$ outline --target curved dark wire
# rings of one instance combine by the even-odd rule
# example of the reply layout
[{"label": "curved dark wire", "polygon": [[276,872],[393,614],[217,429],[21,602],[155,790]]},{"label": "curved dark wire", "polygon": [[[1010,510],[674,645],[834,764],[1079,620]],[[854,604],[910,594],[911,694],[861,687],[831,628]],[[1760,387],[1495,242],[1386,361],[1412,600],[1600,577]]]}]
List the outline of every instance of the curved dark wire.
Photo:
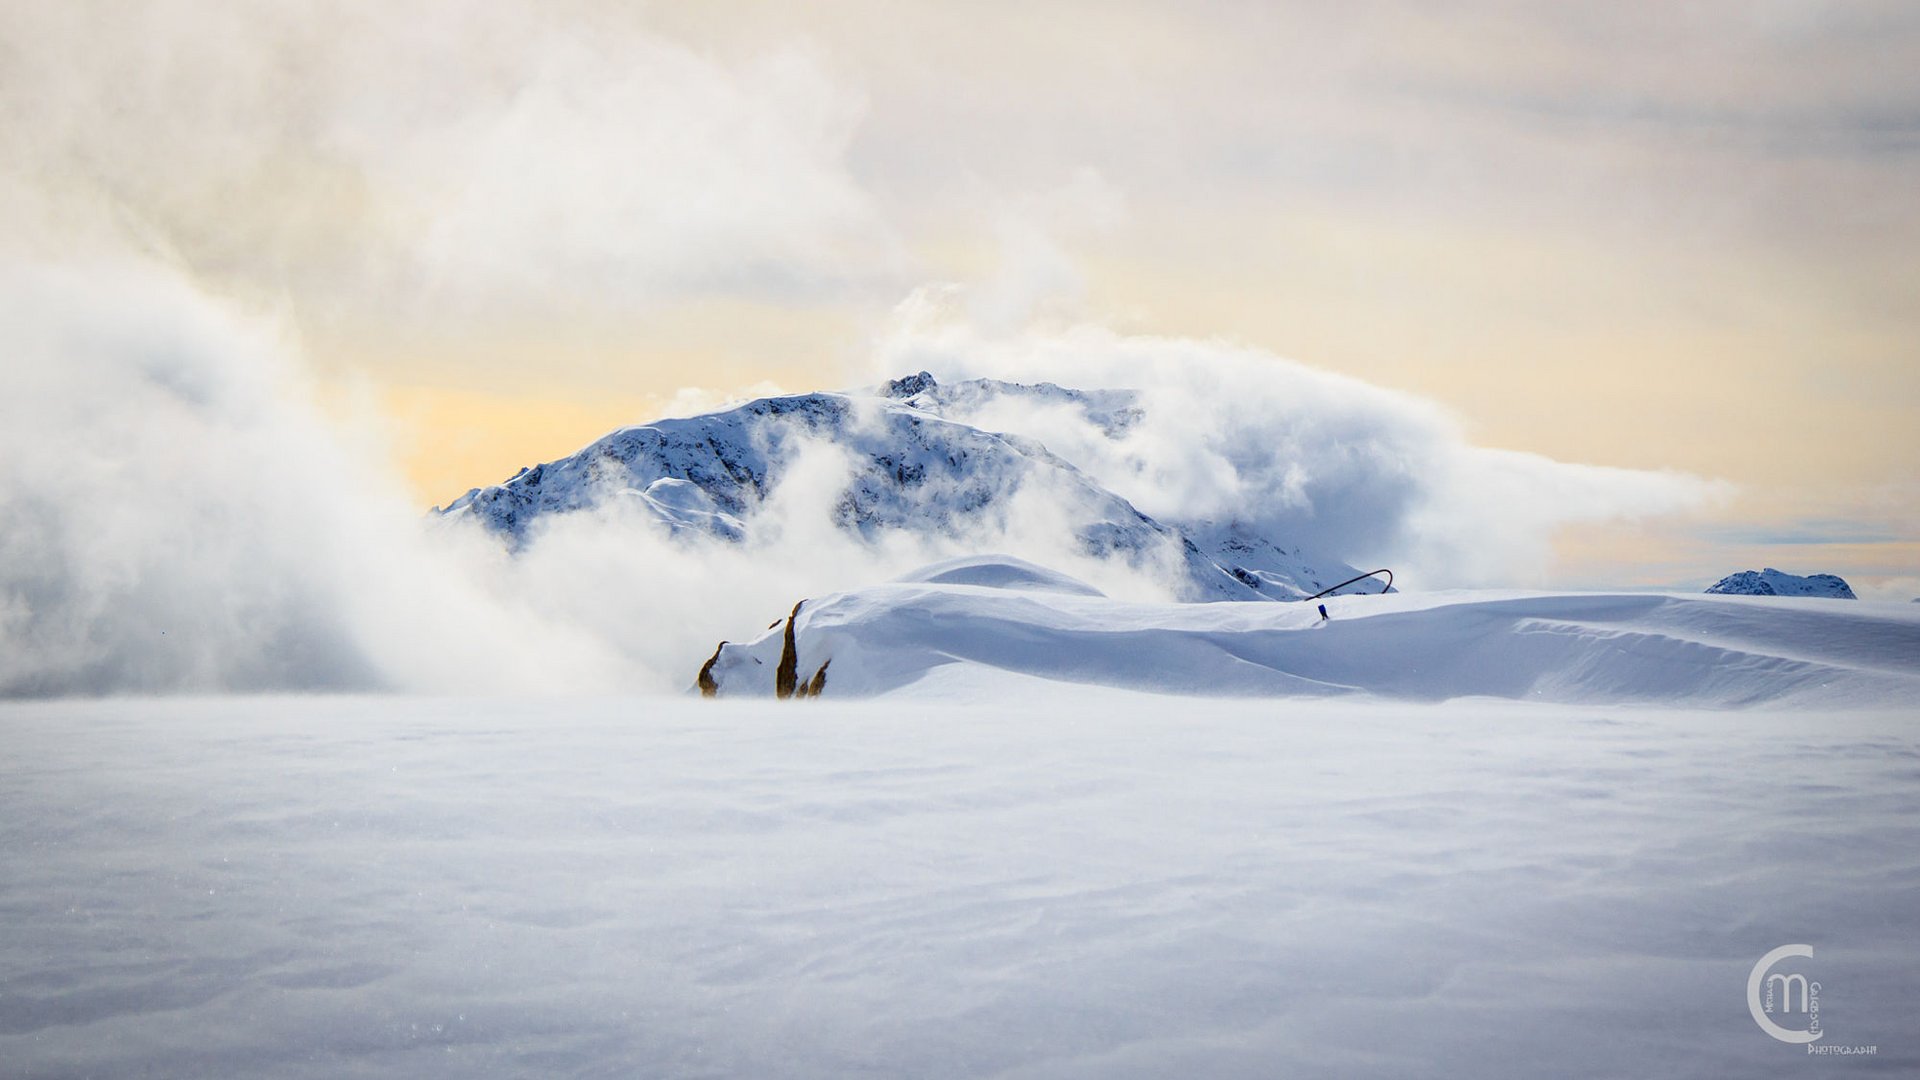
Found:
[{"label": "curved dark wire", "polygon": [[[1304,602],[1309,602],[1334,592],[1346,586],[1376,575],[1383,574],[1387,576],[1386,584],[1382,591],[1382,595],[1392,588],[1393,575],[1391,570],[1383,568],[1362,574],[1306,598]],[[1371,594],[1357,594],[1361,595],[1373,595]]]}]

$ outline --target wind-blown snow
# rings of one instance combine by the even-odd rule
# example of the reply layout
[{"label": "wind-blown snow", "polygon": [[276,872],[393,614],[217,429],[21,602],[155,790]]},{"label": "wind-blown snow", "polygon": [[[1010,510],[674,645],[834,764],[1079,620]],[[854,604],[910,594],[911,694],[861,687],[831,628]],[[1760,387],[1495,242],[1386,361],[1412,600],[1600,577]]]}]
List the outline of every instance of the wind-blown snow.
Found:
[{"label": "wind-blown snow", "polygon": [[[1181,694],[1318,695],[1368,693],[1423,701],[1479,696],[1571,702],[1641,702],[1716,707],[1792,702],[1804,705],[1897,705],[1920,696],[1920,618],[1908,604],[1868,603],[1836,606],[1691,594],[1564,594],[1484,591],[1329,597],[1325,622],[1310,605],[1154,604],[1117,601],[1059,583],[1035,590],[1033,571],[1014,564],[990,573],[991,560],[977,560],[963,577],[937,567],[920,576],[808,600],[793,621],[794,658],[801,681],[827,666],[825,692],[837,696],[968,691],[1006,701],[1030,678]],[[784,621],[745,643],[723,646],[709,671],[722,694],[771,694],[788,639]]]},{"label": "wind-blown snow", "polygon": [[[1079,690],[986,710],[913,703],[347,699],[131,700],[0,705],[0,1071],[12,1080],[144,1075],[279,1078],[689,1077],[1377,1077],[1910,1076],[1919,1071],[1920,744],[1911,711],[1694,713],[1483,703],[1428,706],[1172,700]],[[1769,949],[1811,942],[1829,1043],[1879,1046],[1830,1070],[1760,1033],[1743,1004],[1748,968]]]}]

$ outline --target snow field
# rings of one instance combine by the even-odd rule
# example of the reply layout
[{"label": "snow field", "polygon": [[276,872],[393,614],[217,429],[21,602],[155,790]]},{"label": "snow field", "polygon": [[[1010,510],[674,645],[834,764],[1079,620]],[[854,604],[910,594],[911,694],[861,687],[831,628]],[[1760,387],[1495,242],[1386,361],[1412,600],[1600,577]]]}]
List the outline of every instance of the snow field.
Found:
[{"label": "snow field", "polygon": [[[1510,703],[1187,700],[1034,682],[992,705],[886,702],[531,701],[355,698],[73,701],[0,706],[0,1058],[7,1076],[503,1077],[508,1076],[788,1077],[1545,1076],[1911,1075],[1919,1067],[1920,743],[1912,710],[1701,712]],[[1747,1017],[1743,989],[1753,960],[1789,941],[1815,945],[1830,1039],[1880,1048],[1839,1065],[1766,1038]]]}]

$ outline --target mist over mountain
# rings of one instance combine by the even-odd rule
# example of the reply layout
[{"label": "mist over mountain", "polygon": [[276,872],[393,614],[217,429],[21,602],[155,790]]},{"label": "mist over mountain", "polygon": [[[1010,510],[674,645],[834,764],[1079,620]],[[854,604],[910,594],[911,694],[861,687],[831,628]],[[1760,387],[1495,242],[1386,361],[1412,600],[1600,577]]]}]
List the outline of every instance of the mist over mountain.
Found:
[{"label": "mist over mountain", "polygon": [[1390,565],[1411,588],[1531,582],[1566,524],[1687,511],[1714,490],[1696,476],[1568,463],[1476,446],[1432,404],[1252,349],[1208,341],[1126,335],[1095,326],[1001,332],[927,319],[914,303],[846,382],[872,390],[772,396],[697,416],[620,429],[585,450],[471,495],[426,522],[398,475],[380,419],[323,408],[292,329],[157,259],[72,254],[62,260],[0,262],[0,341],[19,362],[0,366],[0,509],[6,510],[0,589],[0,695],[247,690],[585,691],[677,690],[719,641],[786,611],[793,601],[886,580],[939,560],[993,551],[1027,559],[1130,602],[1295,598],[1363,570]]},{"label": "mist over mountain", "polygon": [[637,518],[685,541],[745,542],[761,509],[804,452],[827,452],[844,462],[846,477],[825,509],[836,527],[865,542],[890,533],[994,551],[1022,533],[1051,530],[1081,556],[1116,561],[1162,580],[1176,598],[1188,600],[1297,600],[1337,585],[1361,573],[1345,562],[1312,554],[1234,518],[1161,521],[1148,515],[1033,438],[985,429],[952,417],[976,417],[1010,401],[1064,406],[1116,441],[1145,415],[1136,393],[1122,389],[1082,390],[981,378],[944,386],[924,370],[867,392],[801,394],[764,398],[711,414],[624,428],[563,459],[526,469],[502,484],[471,490],[439,512],[445,519],[473,519],[518,549],[551,517],[625,502],[641,511]]}]

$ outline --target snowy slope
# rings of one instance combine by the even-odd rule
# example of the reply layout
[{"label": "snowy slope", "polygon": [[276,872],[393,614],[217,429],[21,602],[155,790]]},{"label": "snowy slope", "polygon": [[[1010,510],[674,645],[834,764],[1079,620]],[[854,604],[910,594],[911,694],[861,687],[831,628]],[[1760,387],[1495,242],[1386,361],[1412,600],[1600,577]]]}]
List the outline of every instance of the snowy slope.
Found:
[{"label": "snowy slope", "polygon": [[1336,695],[1363,692],[1417,701],[1482,696],[1573,702],[1645,702],[1713,708],[1793,701],[1855,706],[1904,703],[1920,695],[1920,613],[1898,603],[1808,607],[1791,601],[1678,594],[1566,594],[1478,592],[1336,598],[1324,624],[1308,605],[1194,605],[1125,603],[1054,584],[1013,560],[996,580],[981,561],[960,578],[936,566],[914,578],[808,600],[788,627],[783,621],[753,640],[721,647],[705,674],[719,695],[772,695],[782,663],[806,686],[823,669],[824,695],[861,696],[902,692],[1010,697],[1034,679],[1183,694]]},{"label": "snowy slope", "polygon": [[1029,590],[1095,597],[1104,595],[1098,590],[1067,575],[1009,556],[988,556],[958,558],[931,565],[897,578],[899,582],[941,585],[961,585],[1008,590]]},{"label": "snowy slope", "polygon": [[[1176,595],[1193,600],[1298,599],[1359,573],[1343,562],[1302,552],[1232,522],[1165,523],[1151,518],[1039,443],[944,416],[942,411],[970,415],[991,400],[1039,398],[1078,405],[1119,434],[1138,412],[1128,391],[1070,391],[1044,383],[1033,387],[982,380],[942,388],[926,373],[887,384],[876,394],[815,393],[762,399],[725,411],[622,429],[565,459],[526,469],[503,484],[471,490],[440,512],[450,518],[472,518],[519,546],[541,519],[624,500],[685,539],[740,540],[753,530],[752,519],[808,446],[827,445],[845,454],[850,473],[830,510],[837,526],[872,541],[890,530],[960,540],[1004,535],[1018,517],[1023,496],[1043,501],[1049,513],[1061,515],[1081,552],[1142,567],[1174,567]],[[1368,581],[1348,591],[1375,591],[1380,584]]]},{"label": "snowy slope", "polygon": [[[1076,690],[990,709],[902,703],[346,698],[120,699],[0,705],[0,1073],[12,1080],[100,1077],[416,1080],[506,1078],[1248,1078],[1910,1077],[1920,1073],[1920,903],[1920,736],[1911,713],[1756,712],[1737,715],[1516,704],[1182,701]],[[1828,1045],[1877,1045],[1877,1056],[1825,1063],[1761,1033],[1741,1000],[1750,968],[1768,949],[1811,941]]]},{"label": "snowy slope", "polygon": [[1761,596],[1814,597],[1857,599],[1849,584],[1835,574],[1818,574],[1806,576],[1791,575],[1770,567],[1759,571],[1743,571],[1727,576],[1705,591],[1711,594]]}]

